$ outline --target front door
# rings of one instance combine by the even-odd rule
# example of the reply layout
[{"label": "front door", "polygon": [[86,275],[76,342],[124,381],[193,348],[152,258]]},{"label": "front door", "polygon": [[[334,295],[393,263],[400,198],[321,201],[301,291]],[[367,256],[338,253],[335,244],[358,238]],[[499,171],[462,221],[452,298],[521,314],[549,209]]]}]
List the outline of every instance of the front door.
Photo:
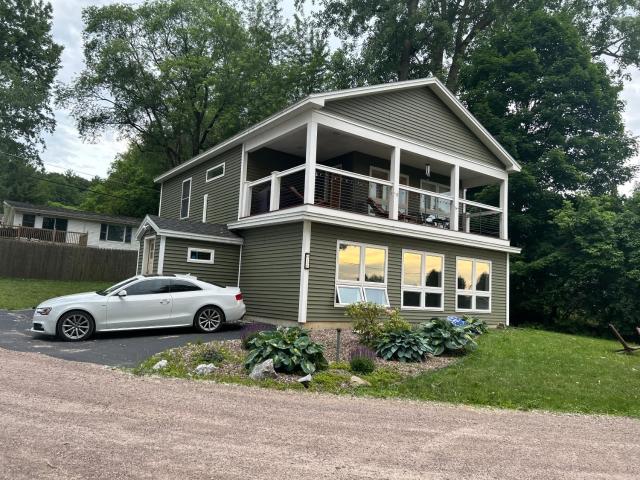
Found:
[{"label": "front door", "polygon": [[155,236],[150,238],[145,238],[144,242],[143,257],[143,263],[142,274],[145,275],[153,274],[153,270],[155,253]]},{"label": "front door", "polygon": [[170,279],[150,278],[125,286],[126,296],[113,295],[108,298],[107,307],[107,329],[140,328],[171,325],[172,305],[172,297],[170,291]]}]

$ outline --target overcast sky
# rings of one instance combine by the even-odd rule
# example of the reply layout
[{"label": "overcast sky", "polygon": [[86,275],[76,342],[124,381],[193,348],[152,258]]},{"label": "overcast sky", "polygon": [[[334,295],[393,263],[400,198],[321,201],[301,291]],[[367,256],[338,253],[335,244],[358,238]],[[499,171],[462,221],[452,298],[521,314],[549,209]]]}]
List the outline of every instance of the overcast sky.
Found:
[{"label": "overcast sky", "polygon": [[[42,156],[46,170],[59,172],[70,169],[82,176],[89,178],[94,175],[106,177],[109,166],[116,154],[124,151],[127,145],[125,141],[119,139],[115,133],[110,132],[97,139],[95,143],[89,143],[82,140],[79,135],[74,122],[67,111],[58,108],[55,112],[57,124],[55,132],[45,137],[46,149]],[[53,12],[53,35],[56,42],[64,46],[62,57],[62,66],[58,76],[59,81],[68,82],[83,69],[81,9],[87,6],[114,3],[108,0],[52,0]],[[626,109],[624,117],[627,127],[635,136],[640,135],[640,73],[634,72],[632,81],[626,82],[622,97],[626,104]],[[283,0],[285,14],[293,14],[293,0]],[[621,188],[625,193],[631,190],[633,182]],[[141,3],[137,0],[131,0],[127,3]],[[634,160],[640,164],[640,157]]]}]

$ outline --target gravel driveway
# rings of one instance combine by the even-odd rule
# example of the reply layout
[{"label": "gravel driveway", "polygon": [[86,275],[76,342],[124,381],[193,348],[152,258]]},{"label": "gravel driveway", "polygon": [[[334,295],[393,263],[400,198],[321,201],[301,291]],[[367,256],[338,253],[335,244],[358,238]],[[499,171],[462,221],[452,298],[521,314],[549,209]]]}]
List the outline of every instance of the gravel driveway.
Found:
[{"label": "gravel driveway", "polygon": [[268,390],[171,379],[139,378],[92,364],[70,362],[33,353],[0,350],[0,477],[10,479],[122,479],[127,478],[180,479],[203,478],[230,479],[340,479],[349,478],[446,479],[482,478],[501,479],[585,479],[596,478],[637,479],[640,454],[640,422],[624,418],[559,415],[494,410],[404,401],[388,401]]}]

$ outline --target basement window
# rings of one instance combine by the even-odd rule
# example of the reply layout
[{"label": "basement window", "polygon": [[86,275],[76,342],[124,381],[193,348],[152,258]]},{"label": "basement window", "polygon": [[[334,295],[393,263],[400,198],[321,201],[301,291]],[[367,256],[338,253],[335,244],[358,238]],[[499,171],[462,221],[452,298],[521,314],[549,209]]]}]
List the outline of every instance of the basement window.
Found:
[{"label": "basement window", "polygon": [[344,306],[362,301],[371,302],[385,306],[389,305],[387,289],[387,247],[340,241],[337,248],[335,302],[335,306]]}]

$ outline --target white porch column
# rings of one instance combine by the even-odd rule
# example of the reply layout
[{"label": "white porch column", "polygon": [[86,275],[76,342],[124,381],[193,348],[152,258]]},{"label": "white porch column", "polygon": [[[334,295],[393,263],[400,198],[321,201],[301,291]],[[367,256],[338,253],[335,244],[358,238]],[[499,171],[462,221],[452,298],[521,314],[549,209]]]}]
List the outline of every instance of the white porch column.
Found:
[{"label": "white porch column", "polygon": [[500,185],[500,207],[502,211],[500,219],[500,238],[504,239],[508,239],[508,178],[505,178]]},{"label": "white porch column", "polygon": [[400,174],[400,159],[401,149],[398,147],[394,147],[391,157],[390,166],[390,181],[392,182],[391,195],[389,203],[389,207],[390,219],[397,220],[399,213],[399,196]]},{"label": "white porch column", "polygon": [[307,124],[306,153],[306,165],[305,174],[304,197],[304,204],[314,204],[315,194],[316,161],[317,145],[317,122],[311,121]]},{"label": "white porch column", "polygon": [[459,189],[460,185],[459,176],[459,167],[457,164],[452,166],[451,170],[450,179],[450,190],[452,198],[451,217],[450,222],[451,230],[458,231],[459,227]]},{"label": "white porch column", "polygon": [[245,143],[242,144],[241,158],[240,187],[238,215],[238,220],[249,215],[250,205],[250,190],[246,184],[247,176],[248,154],[245,147]]},{"label": "white porch column", "polygon": [[275,171],[271,173],[270,203],[270,211],[275,211],[279,209],[280,193],[280,178],[277,176],[279,172]]},{"label": "white porch column", "polygon": [[[463,218],[464,218],[464,232],[469,233],[470,231],[470,217],[465,215]],[[467,198],[467,188],[463,189],[463,193],[462,198],[466,200]],[[466,213],[467,208],[466,204],[463,204],[462,210],[463,214]]]}]

